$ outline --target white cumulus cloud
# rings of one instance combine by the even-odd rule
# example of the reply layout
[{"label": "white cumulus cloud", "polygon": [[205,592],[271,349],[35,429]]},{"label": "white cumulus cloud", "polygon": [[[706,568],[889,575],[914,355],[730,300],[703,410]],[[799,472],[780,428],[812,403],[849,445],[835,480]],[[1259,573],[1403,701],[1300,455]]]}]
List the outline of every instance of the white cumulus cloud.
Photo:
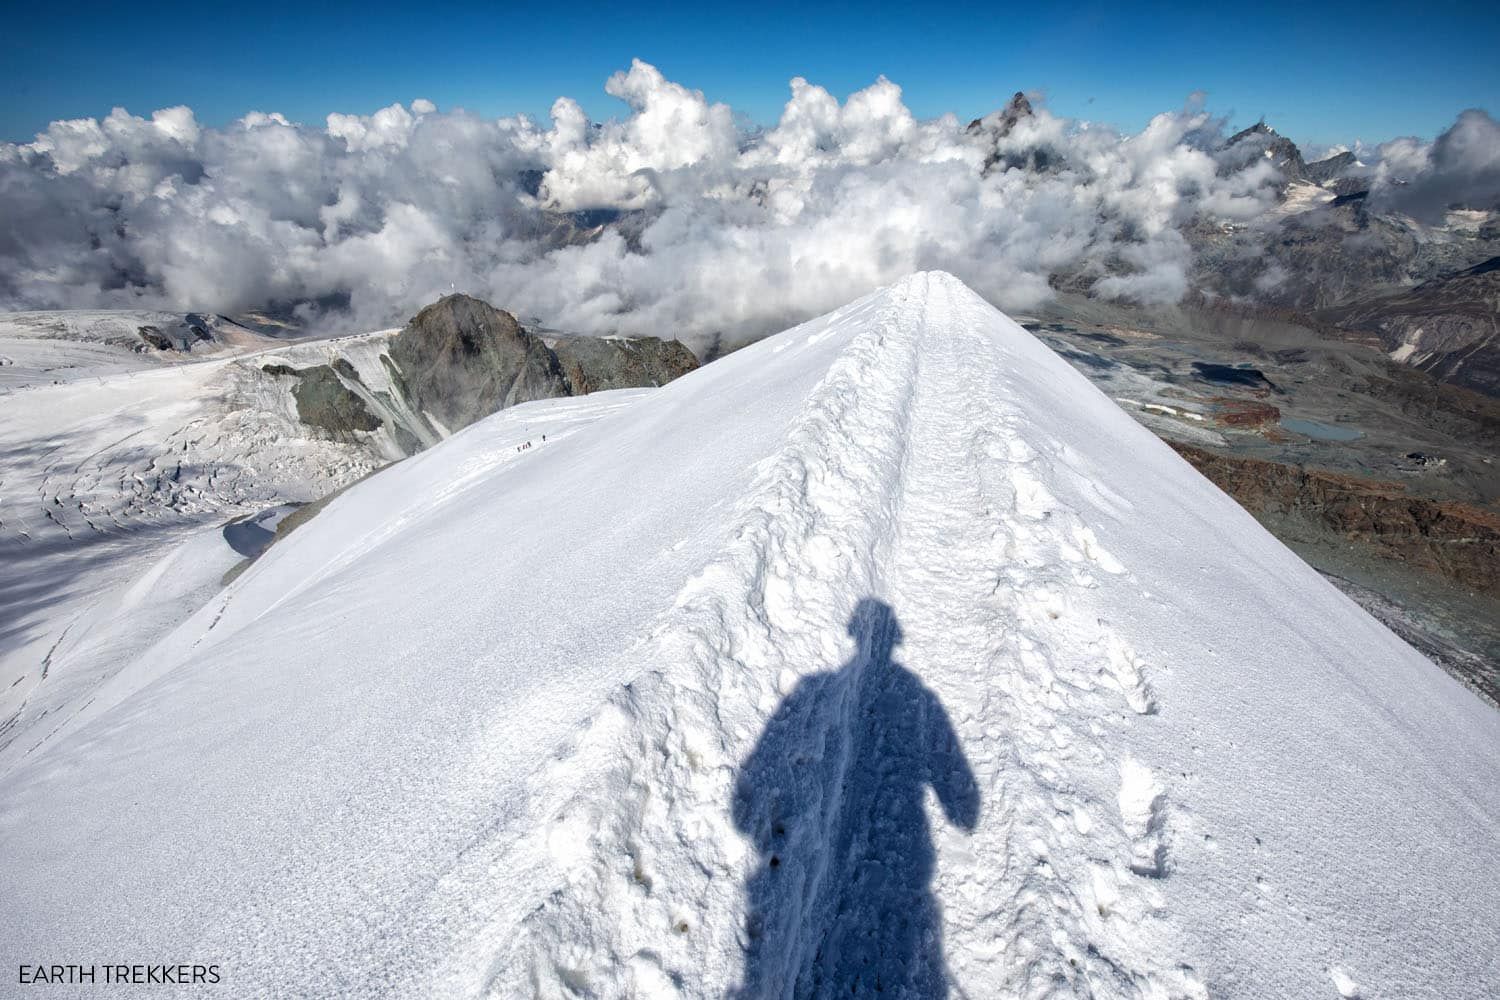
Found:
[{"label": "white cumulus cloud", "polygon": [[[1186,292],[1192,254],[1180,228],[1191,221],[1251,221],[1275,205],[1280,178],[1269,161],[1229,170],[1216,154],[1224,131],[1195,98],[1131,136],[1037,110],[1001,136],[988,127],[971,131],[951,115],[920,121],[906,108],[900,87],[883,77],[843,100],[798,77],[777,123],[764,130],[745,127],[733,111],[638,60],[604,86],[629,109],[620,118],[597,122],[571,97],[557,99],[548,125],[521,116],[491,120],[419,100],[364,115],[332,114],[320,125],[295,124],[275,112],[253,112],[223,128],[203,128],[186,107],[53,123],[31,143],[0,144],[0,308],[149,307],[230,312],[281,306],[331,330],[396,323],[453,286],[555,327],[590,333],[645,333],[681,337],[695,346],[747,338],[826,309],[921,267],[950,269],[1005,309],[1030,309],[1052,294],[1048,280],[1059,273],[1095,275],[1094,294],[1148,302],[1174,301]],[[1469,111],[1435,143],[1399,140],[1374,149],[1371,196],[1423,217],[1456,200],[1495,197],[1500,150],[1496,122],[1482,111]]]}]

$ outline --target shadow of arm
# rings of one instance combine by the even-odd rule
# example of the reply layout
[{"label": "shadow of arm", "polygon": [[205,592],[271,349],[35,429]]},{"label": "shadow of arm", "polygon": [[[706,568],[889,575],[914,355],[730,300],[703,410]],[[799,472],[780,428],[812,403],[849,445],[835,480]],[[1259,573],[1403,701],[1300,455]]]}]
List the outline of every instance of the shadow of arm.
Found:
[{"label": "shadow of arm", "polygon": [[929,746],[928,764],[929,780],[949,822],[967,831],[972,831],[978,823],[981,796],[976,779],[947,713],[935,695],[927,691],[929,704],[927,713]]}]

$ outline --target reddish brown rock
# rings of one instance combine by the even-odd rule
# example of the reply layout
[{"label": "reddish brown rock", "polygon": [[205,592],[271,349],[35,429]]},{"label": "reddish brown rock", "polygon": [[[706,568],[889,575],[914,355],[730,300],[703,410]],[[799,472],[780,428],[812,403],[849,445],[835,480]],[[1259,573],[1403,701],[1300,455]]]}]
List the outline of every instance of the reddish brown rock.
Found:
[{"label": "reddish brown rock", "polygon": [[1169,442],[1191,464],[1249,511],[1297,517],[1350,540],[1365,543],[1382,556],[1443,575],[1476,592],[1500,596],[1500,513],[1473,505],[1411,496],[1400,483],[1368,480],[1328,470],[1223,454],[1194,446]]},{"label": "reddish brown rock", "polygon": [[1245,429],[1251,429],[1276,425],[1281,417],[1281,412],[1275,405],[1257,400],[1246,400],[1220,396],[1210,400],[1214,408],[1214,419],[1220,426]]}]

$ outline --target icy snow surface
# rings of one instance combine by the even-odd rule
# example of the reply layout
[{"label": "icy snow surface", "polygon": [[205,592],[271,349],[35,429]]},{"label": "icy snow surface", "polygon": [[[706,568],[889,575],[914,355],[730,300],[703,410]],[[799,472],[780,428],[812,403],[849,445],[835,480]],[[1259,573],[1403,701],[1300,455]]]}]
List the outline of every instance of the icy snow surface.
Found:
[{"label": "icy snow surface", "polygon": [[1500,717],[1351,603],[1050,351],[951,277],[928,272],[652,390],[527,404],[486,420],[347,491],[115,679],[90,712],[0,780],[0,961],[218,961],[234,995],[1194,997],[1483,997],[1500,981]]}]

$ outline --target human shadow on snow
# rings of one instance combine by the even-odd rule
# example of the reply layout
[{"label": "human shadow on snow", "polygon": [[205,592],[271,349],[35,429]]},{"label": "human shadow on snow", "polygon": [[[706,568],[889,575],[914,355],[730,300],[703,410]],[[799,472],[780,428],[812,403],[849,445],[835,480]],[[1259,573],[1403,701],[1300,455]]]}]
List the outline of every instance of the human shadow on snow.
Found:
[{"label": "human shadow on snow", "polygon": [[889,604],[864,598],[852,614],[847,630],[859,645],[854,657],[837,670],[805,676],[772,717],[737,777],[732,818],[759,853],[747,885],[746,963],[738,998],[806,998],[832,996],[947,997],[939,905],[930,888],[937,861],[924,805],[925,789],[930,785],[949,822],[972,832],[979,815],[980,793],[941,701],[918,677],[890,658],[903,633]]}]

